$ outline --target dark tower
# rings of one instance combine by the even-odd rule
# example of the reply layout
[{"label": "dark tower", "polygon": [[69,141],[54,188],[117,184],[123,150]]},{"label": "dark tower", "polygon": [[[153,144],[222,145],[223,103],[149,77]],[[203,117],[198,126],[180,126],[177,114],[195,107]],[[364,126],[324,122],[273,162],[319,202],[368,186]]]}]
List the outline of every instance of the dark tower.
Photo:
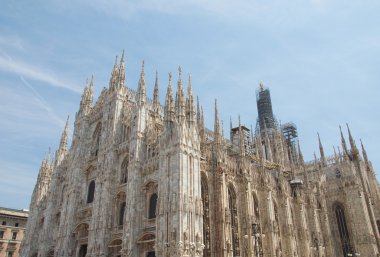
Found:
[{"label": "dark tower", "polygon": [[257,105],[258,113],[258,125],[261,131],[269,130],[270,131],[276,128],[277,124],[277,123],[273,114],[270,93],[269,89],[263,87],[265,86],[261,82],[259,88],[256,92]]}]

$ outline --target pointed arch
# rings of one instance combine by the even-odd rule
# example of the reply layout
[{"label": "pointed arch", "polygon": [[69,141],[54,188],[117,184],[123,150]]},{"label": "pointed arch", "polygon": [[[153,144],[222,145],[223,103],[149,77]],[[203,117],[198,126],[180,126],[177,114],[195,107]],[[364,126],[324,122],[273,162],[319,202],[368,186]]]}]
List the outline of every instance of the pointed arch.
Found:
[{"label": "pointed arch", "polygon": [[95,189],[95,182],[96,181],[92,180],[89,185],[88,190],[87,199],[87,203],[92,203],[94,199]]},{"label": "pointed arch", "polygon": [[118,229],[122,229],[125,220],[126,202],[126,195],[125,191],[121,190],[115,195],[114,200],[114,226],[118,228]]},{"label": "pointed arch", "polygon": [[124,224],[124,219],[126,204],[125,200],[124,202],[121,203],[119,209],[119,217],[118,224],[119,226],[123,226]]},{"label": "pointed arch", "polygon": [[158,196],[157,193],[154,193],[150,196],[149,201],[149,206],[148,217],[149,219],[153,219],[156,218],[156,212]]},{"label": "pointed arch", "polygon": [[341,203],[337,202],[334,205],[334,210],[336,218],[339,234],[341,242],[342,252],[343,250],[343,256],[347,256],[348,253],[352,253],[352,248],[350,240],[349,231],[346,221],[345,213],[345,209],[343,205]]},{"label": "pointed arch", "polygon": [[234,256],[240,256],[239,237],[238,218],[237,203],[236,192],[231,183],[228,187],[228,203],[230,214],[230,222],[231,240],[233,255]]},{"label": "pointed arch", "polygon": [[89,225],[86,223],[81,223],[77,225],[73,231],[73,234],[75,234],[77,238],[77,239],[89,237],[88,236]]}]

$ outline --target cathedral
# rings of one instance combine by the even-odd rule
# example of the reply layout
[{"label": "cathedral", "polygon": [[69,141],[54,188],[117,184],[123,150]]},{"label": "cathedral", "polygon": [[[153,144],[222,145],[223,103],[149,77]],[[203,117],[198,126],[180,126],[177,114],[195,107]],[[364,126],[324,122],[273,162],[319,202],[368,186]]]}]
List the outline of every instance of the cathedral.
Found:
[{"label": "cathedral", "polygon": [[68,149],[68,119],[54,157],[47,156],[42,162],[30,204],[30,214],[21,248],[21,257],[191,257],[341,257],[352,256],[373,257],[380,256],[380,189],[363,144],[357,145],[347,125],[347,142],[341,128],[341,145],[332,156],[327,156],[319,139],[319,154],[311,161],[305,163],[298,139],[296,126],[291,123],[280,125],[273,114],[269,89],[260,84],[256,94],[258,110],[257,126],[249,129],[238,120],[238,124],[230,123],[230,129],[225,137],[223,122],[219,120],[217,101],[215,100],[214,126],[212,130],[205,127],[204,115],[200,102],[194,99],[190,75],[184,83],[180,67],[175,87],[171,73],[169,74],[164,106],[160,104],[157,74],[152,99],[146,95],[145,71],[143,63],[137,90],[133,90],[125,85],[124,52],[119,63],[116,57],[108,88],[103,88],[97,102],[93,103],[94,80],[85,87],[78,111],[75,115],[72,141]]}]

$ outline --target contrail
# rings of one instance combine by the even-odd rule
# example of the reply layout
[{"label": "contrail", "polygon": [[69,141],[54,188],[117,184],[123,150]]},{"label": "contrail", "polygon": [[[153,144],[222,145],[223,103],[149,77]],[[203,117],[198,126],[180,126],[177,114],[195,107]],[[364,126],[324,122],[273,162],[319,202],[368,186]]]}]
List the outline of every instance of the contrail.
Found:
[{"label": "contrail", "polygon": [[50,106],[44,99],[34,88],[23,76],[19,75],[20,78],[23,83],[31,90],[35,97],[35,100],[39,103],[41,107],[47,111],[51,116],[51,117],[57,121],[58,121],[59,125],[63,126],[65,122],[65,121],[58,116]]}]

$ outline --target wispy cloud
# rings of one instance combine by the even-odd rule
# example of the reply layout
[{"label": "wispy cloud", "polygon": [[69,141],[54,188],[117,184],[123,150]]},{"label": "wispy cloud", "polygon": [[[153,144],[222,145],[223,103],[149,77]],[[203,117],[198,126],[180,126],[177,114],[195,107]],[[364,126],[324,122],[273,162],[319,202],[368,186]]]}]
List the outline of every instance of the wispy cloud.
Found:
[{"label": "wispy cloud", "polygon": [[35,99],[38,103],[49,115],[52,118],[57,122],[60,124],[64,124],[64,122],[55,112],[45,100],[35,89],[27,80],[25,80],[23,76],[20,76],[20,78],[24,85],[25,85],[32,91],[35,98]]},{"label": "wispy cloud", "polygon": [[51,72],[45,70],[28,64],[21,61],[14,60],[8,55],[3,53],[3,56],[0,55],[0,70],[18,75],[22,77],[25,77],[43,82],[55,87],[61,88],[72,91],[78,93],[81,91],[79,87],[76,87],[66,82],[59,78]]}]

